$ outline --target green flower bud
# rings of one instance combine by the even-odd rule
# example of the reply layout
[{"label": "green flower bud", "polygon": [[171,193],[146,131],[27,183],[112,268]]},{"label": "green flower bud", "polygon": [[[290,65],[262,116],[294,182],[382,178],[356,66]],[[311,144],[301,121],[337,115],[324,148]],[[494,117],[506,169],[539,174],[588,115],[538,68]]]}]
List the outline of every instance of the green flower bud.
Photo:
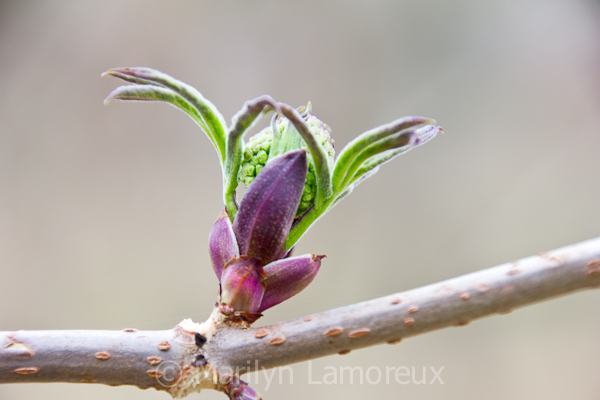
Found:
[{"label": "green flower bud", "polygon": [[[237,179],[247,187],[270,159],[291,150],[308,147],[291,122],[286,117],[278,117],[275,122],[276,131],[274,136],[272,125],[264,129],[249,139],[244,148],[242,166]],[[330,134],[331,130],[326,124],[310,113],[310,102],[307,108],[303,107],[300,111],[308,126],[320,145],[324,148],[330,169],[333,170],[335,153],[333,140]],[[296,214],[296,218],[300,216],[314,204],[317,189],[316,184],[314,163],[309,152],[309,168],[301,201]]]}]

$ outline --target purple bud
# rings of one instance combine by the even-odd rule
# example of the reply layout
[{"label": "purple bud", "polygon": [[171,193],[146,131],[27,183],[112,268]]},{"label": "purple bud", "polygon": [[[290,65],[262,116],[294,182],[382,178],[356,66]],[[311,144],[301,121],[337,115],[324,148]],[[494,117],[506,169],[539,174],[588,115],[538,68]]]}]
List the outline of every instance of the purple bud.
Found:
[{"label": "purple bud", "polygon": [[226,391],[228,395],[231,400],[262,400],[262,397],[246,383],[238,378],[234,376],[230,383],[225,386]]},{"label": "purple bud", "polygon": [[224,210],[217,219],[210,232],[209,239],[209,253],[212,265],[213,268],[219,280],[221,280],[222,271],[226,263],[233,258],[240,255],[237,243],[230,219],[226,211]]},{"label": "purple bud", "polygon": [[270,263],[264,267],[264,271],[267,277],[267,287],[263,297],[262,302],[258,311],[259,313],[284,301],[299,293],[310,284],[315,277],[321,265],[321,259],[325,257],[312,254],[305,255],[287,258]]},{"label": "purple bud", "polygon": [[224,267],[221,279],[221,302],[230,306],[237,312],[245,312],[256,313],[261,303],[265,290],[265,274],[258,258],[254,257],[249,258],[244,256],[231,259]]},{"label": "purple bud", "polygon": [[258,257],[264,265],[283,257],[286,253],[285,244],[301,198],[306,178],[308,165],[306,153],[304,149],[287,152],[270,160],[248,187],[241,201],[239,210],[233,223],[233,227],[239,246],[240,253],[252,257]]}]

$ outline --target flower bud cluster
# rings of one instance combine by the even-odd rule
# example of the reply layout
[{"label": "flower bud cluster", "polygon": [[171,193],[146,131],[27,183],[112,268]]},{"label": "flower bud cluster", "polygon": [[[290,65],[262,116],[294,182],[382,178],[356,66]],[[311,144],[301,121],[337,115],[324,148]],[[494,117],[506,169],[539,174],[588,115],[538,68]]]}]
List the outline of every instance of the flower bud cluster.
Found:
[{"label": "flower bud cluster", "polygon": [[[244,149],[242,166],[237,179],[247,187],[251,183],[264,167],[268,160],[287,151],[301,148],[306,149],[307,145],[291,122],[287,118],[277,117],[275,123],[250,138]],[[322,121],[310,113],[310,103],[302,116],[315,138],[325,151],[330,169],[333,170],[335,154],[334,143],[330,128]],[[317,190],[314,162],[309,154],[309,163],[308,170],[300,204],[296,213],[296,218],[300,216],[314,204]],[[273,128],[274,124],[276,129],[274,134]],[[272,146],[273,142],[277,145]]]}]

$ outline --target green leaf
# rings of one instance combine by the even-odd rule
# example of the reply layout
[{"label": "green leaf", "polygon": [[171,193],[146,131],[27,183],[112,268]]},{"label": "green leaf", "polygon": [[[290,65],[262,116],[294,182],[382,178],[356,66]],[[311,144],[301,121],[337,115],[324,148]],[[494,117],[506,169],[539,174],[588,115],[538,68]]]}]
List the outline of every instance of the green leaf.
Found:
[{"label": "green leaf", "polygon": [[[367,178],[377,172],[380,166],[390,161],[394,158],[411,150],[421,145],[434,138],[441,130],[440,126],[428,125],[427,126],[406,132],[413,135],[414,139],[405,145],[397,148],[393,148],[386,150],[367,158],[363,157],[368,155],[368,153],[361,154],[360,158],[365,159],[344,185],[344,192],[350,187],[350,191]],[[381,145],[382,140],[370,146],[366,149],[367,151],[370,147],[372,151],[377,143]],[[336,198],[335,202],[340,201]]]},{"label": "green leaf", "polygon": [[406,152],[425,143],[433,138],[443,130],[438,126],[428,125],[423,127],[389,135],[363,148],[362,152],[354,157],[354,162],[347,167],[348,181],[339,185],[332,197],[326,200],[322,206],[309,209],[292,227],[286,243],[287,250],[292,248],[316,221],[328,212],[341,200],[353,191],[356,186],[369,177],[376,173],[381,165]]},{"label": "green leaf", "polygon": [[319,207],[328,199],[333,195],[333,190],[331,180],[331,174],[327,160],[325,151],[315,138],[310,129],[298,111],[289,105],[281,103],[280,105],[282,114],[289,119],[304,140],[311,154],[314,163],[317,185],[316,205]]},{"label": "green leaf", "polygon": [[347,169],[346,176],[340,187],[341,190],[348,185],[357,171],[365,161],[372,157],[389,150],[411,145],[414,140],[416,140],[416,134],[414,129],[411,130],[399,132],[384,138],[364,148],[354,159]]},{"label": "green leaf", "polygon": [[[161,101],[169,103],[177,107],[186,113],[200,126],[204,128],[205,124],[204,120],[196,108],[187,100],[177,93],[167,88],[156,86],[127,85],[118,87],[110,93],[104,101],[105,105],[114,100],[154,101]],[[217,145],[211,136],[208,137],[217,148]]]},{"label": "green leaf", "polygon": [[348,170],[358,155],[366,148],[372,144],[386,137],[401,131],[405,129],[426,123],[431,124],[435,123],[435,120],[423,117],[415,116],[411,116],[398,119],[392,122],[370,130],[363,133],[353,140],[346,146],[342,150],[337,159],[334,169],[332,180],[334,190],[337,194],[343,190],[343,182],[347,180]]},{"label": "green leaf", "polygon": [[[112,76],[117,77],[126,81],[142,85],[149,85],[154,88],[159,87],[165,88],[185,99],[188,105],[191,105],[196,111],[192,117],[196,121],[209,137],[216,149],[222,166],[226,157],[225,146],[225,130],[226,124],[223,117],[212,103],[204,98],[196,89],[168,75],[156,70],[148,68],[132,68],[122,67],[107,70],[101,76]],[[138,99],[120,98],[124,100],[158,100],[167,101],[177,106],[190,115],[192,115],[188,110],[188,106],[180,107],[181,102],[177,100],[177,104],[171,101],[159,98],[153,99],[150,98]],[[156,92],[162,96],[165,92]],[[112,94],[106,99],[110,100]]]},{"label": "green leaf", "polygon": [[231,126],[228,131],[227,135],[226,150],[223,193],[225,205],[232,221],[235,217],[238,207],[235,196],[238,183],[238,175],[243,157],[243,134],[253,125],[258,121],[263,114],[271,109],[279,110],[279,104],[271,97],[267,95],[263,95],[246,102],[240,111],[233,116]]}]

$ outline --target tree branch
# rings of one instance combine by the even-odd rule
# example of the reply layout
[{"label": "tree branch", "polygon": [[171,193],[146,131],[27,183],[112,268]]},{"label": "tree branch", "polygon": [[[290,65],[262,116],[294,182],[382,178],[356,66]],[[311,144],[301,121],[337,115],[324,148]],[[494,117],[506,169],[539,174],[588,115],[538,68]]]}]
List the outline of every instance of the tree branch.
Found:
[{"label": "tree branch", "polygon": [[473,320],[494,314],[505,314],[516,308],[583,289],[600,287],[600,237],[576,244],[419,288],[289,321],[257,329],[218,332],[215,338],[207,344],[207,351],[211,356],[211,363],[217,367],[241,368],[244,373],[263,368],[267,369],[336,354],[346,354],[353,350],[384,343],[396,343],[403,339],[447,327],[466,325]]},{"label": "tree branch", "polygon": [[0,383],[53,382],[92,383],[100,383],[112,386],[125,385],[134,385],[144,389],[153,387],[158,390],[166,390],[171,386],[169,380],[173,376],[165,377],[166,381],[160,382],[169,363],[179,366],[186,357],[189,350],[175,329],[163,331],[140,331],[129,329],[124,331],[73,330],[0,332]]},{"label": "tree branch", "polygon": [[[600,237],[552,251],[408,291],[265,327],[245,329],[224,319],[217,308],[205,323],[197,325],[187,319],[169,331],[32,331],[0,332],[0,383],[53,382],[101,383],[109,385],[130,385],[167,391],[176,398],[204,388],[222,390],[232,375],[240,375],[257,369],[278,367],[334,354],[346,354],[352,350],[383,343],[396,343],[403,339],[450,326],[463,326],[473,320],[497,313],[504,314],[516,308],[583,289],[600,287]],[[200,344],[196,332],[202,334]]]}]

